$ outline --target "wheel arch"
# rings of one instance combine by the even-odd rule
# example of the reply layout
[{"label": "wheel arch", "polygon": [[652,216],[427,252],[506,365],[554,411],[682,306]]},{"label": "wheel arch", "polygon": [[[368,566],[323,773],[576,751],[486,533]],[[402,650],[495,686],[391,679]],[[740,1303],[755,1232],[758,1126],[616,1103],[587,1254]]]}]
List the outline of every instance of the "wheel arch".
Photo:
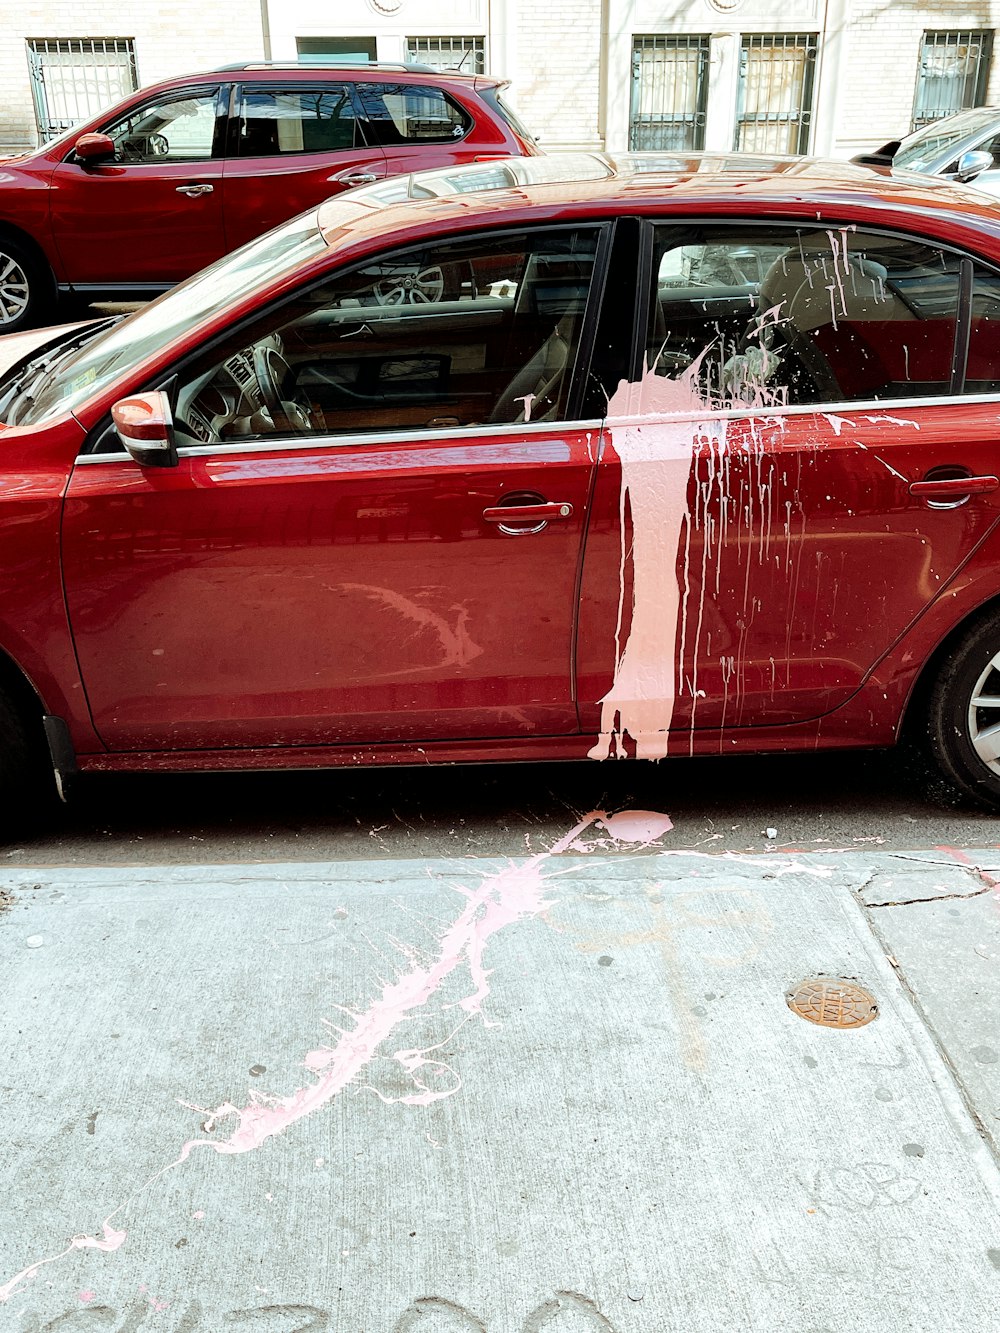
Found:
[{"label": "wheel arch", "polygon": [[973,609],[952,627],[936,646],[919,671],[906,703],[899,732],[900,738],[912,736],[914,729],[919,726],[935,682],[944,664],[958,643],[980,624],[994,615],[1000,615],[1000,594],[996,594]]},{"label": "wheel arch", "polygon": [[58,293],[58,281],[50,255],[31,233],[5,218],[0,217],[0,241],[5,238],[15,241],[25,249],[42,267],[48,278],[49,290],[47,294],[50,300],[54,301]]}]

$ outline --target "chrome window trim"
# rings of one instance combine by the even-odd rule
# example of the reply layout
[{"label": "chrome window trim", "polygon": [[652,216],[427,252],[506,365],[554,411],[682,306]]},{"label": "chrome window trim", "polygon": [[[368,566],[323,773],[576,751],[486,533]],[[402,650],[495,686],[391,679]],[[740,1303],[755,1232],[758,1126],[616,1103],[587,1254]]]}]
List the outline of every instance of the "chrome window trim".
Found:
[{"label": "chrome window trim", "polygon": [[[352,434],[283,436],[270,440],[235,441],[179,448],[179,458],[215,456],[230,457],[250,453],[370,446],[380,448],[399,447],[412,441],[419,443],[436,442],[445,447],[450,443],[472,439],[589,431],[600,432],[603,422],[599,419],[581,421],[506,423],[495,426],[478,426],[463,430],[449,427],[447,431],[429,429],[389,433],[356,433]],[[126,452],[115,452],[78,455],[76,465],[115,462],[134,462]]]},{"label": "chrome window trim", "polygon": [[[284,437],[269,441],[261,440],[181,447],[179,457],[232,456],[241,454],[323,448],[400,446],[410,441],[421,442],[436,441],[446,445],[449,440],[546,433],[562,431],[598,431],[606,427],[652,424],[658,421],[672,422],[746,419],[763,420],[810,415],[833,415],[841,418],[856,415],[887,415],[902,409],[964,404],[1000,404],[1000,393],[983,395],[949,395],[794,405],[749,410],[740,408],[617,416],[608,418],[557,423],[542,422],[475,427],[447,434],[437,430],[423,430],[400,433],[369,433]],[[76,465],[132,461],[126,453],[116,452],[77,455]]]}]

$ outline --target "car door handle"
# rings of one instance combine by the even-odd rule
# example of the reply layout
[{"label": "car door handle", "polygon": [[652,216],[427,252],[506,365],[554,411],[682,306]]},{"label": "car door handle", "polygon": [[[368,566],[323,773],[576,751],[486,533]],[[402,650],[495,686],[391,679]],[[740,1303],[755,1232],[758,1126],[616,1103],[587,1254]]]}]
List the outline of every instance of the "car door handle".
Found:
[{"label": "car door handle", "polygon": [[514,522],[544,522],[554,519],[566,519],[572,516],[573,506],[567,502],[541,502],[535,503],[504,505],[488,508],[483,511],[483,518],[488,522],[502,524]]},{"label": "car door handle", "polygon": [[209,183],[198,183],[176,186],[176,192],[194,198],[210,194],[214,192],[214,186]]},{"label": "car door handle", "polygon": [[927,479],[910,483],[909,493],[919,498],[930,499],[940,498],[945,499],[971,495],[991,493],[1000,488],[1000,479],[996,476],[981,476],[944,477]]},{"label": "car door handle", "polygon": [[346,185],[350,187],[367,184],[375,183],[379,178],[377,174],[370,172],[350,172],[343,174],[336,174],[328,177],[328,182]]}]

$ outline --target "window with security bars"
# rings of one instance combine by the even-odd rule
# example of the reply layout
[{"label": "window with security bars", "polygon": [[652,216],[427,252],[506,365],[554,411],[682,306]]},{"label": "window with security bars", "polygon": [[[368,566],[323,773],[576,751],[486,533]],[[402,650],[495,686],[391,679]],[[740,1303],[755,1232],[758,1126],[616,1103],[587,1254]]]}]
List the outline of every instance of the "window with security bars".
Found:
[{"label": "window with security bars", "polygon": [[926,31],[923,37],[917,76],[912,125],[915,129],[961,110],[984,105],[992,51],[993,30],[968,30],[964,31]]},{"label": "window with security bars", "polygon": [[44,142],[79,124],[138,88],[137,70],[133,38],[77,38],[71,39],[37,38],[26,41],[33,99],[40,141]]},{"label": "window with security bars", "polygon": [[808,151],[809,143],[818,37],[816,33],[744,35],[741,48],[734,147],[738,150],[763,153],[794,154]]},{"label": "window with security bars", "polygon": [[406,39],[407,60],[430,66],[437,70],[459,70],[463,73],[480,74],[485,72],[485,46],[483,37],[467,36],[430,36],[426,37],[410,37]]},{"label": "window with security bars", "polygon": [[631,101],[629,145],[631,150],[668,151],[698,150],[704,146],[709,36],[692,34],[681,36],[635,36],[633,43]]}]

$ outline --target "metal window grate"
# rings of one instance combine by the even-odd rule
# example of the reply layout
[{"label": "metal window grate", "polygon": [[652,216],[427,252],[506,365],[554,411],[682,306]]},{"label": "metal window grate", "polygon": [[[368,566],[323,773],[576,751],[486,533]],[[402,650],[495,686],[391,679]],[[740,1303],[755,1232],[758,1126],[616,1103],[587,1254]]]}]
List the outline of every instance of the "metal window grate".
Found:
[{"label": "metal window grate", "polygon": [[424,64],[443,71],[460,69],[462,73],[480,74],[485,72],[485,46],[483,37],[469,36],[431,36],[427,37],[408,37],[406,41],[408,60]]},{"label": "metal window grate", "polygon": [[802,153],[808,151],[818,39],[817,34],[759,34],[743,36],[741,49],[734,147],[738,150],[769,153]]},{"label": "metal window grate", "polygon": [[992,30],[968,30],[964,31],[926,31],[923,37],[918,68],[912,124],[914,129],[967,108],[984,104],[991,59],[993,34]]},{"label": "metal window grate", "polygon": [[633,43],[631,101],[629,145],[631,150],[672,151],[698,150],[704,146],[709,36],[693,34],[681,36],[652,35],[635,37]]},{"label": "metal window grate", "polygon": [[139,87],[133,38],[41,39],[27,40],[27,53],[38,132],[42,143],[55,137],[92,116]]}]

